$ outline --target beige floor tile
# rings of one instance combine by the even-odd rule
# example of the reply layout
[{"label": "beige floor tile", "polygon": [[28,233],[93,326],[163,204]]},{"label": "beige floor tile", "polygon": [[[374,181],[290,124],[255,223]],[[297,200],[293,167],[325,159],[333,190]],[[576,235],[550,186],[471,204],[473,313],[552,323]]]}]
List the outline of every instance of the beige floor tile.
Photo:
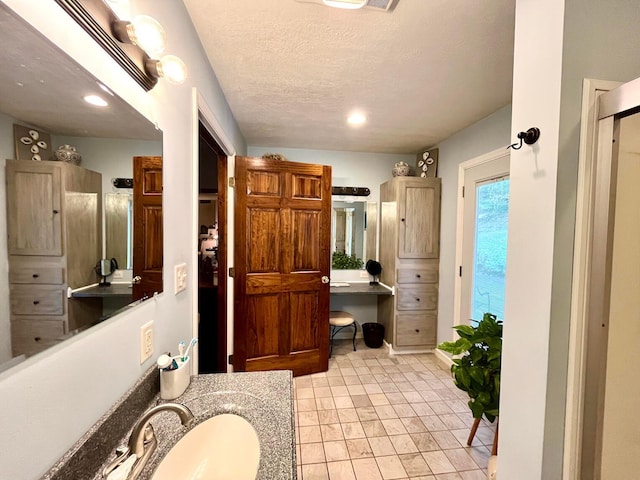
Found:
[{"label": "beige floor tile", "polygon": [[338,375],[334,376],[328,377],[328,383],[330,387],[340,386],[344,386],[345,382],[340,371],[339,370],[337,371]]},{"label": "beige floor tile", "polygon": [[431,433],[426,432],[424,433],[415,433],[410,435],[412,439],[420,451],[423,452],[439,450],[440,448],[437,442],[433,437]]},{"label": "beige floor tile", "polygon": [[363,386],[367,394],[371,395],[374,394],[382,394],[383,392],[381,388],[377,383],[372,383],[374,384],[363,384]]},{"label": "beige floor tile", "polygon": [[459,418],[456,414],[452,413],[453,414],[447,414],[439,415],[440,420],[444,423],[446,427],[450,430],[466,428],[467,424]]},{"label": "beige floor tile", "polygon": [[387,434],[381,421],[379,420],[373,420],[369,421],[361,422],[363,428],[367,437],[373,437],[386,436]]},{"label": "beige floor tile", "polygon": [[298,408],[298,412],[313,411],[317,410],[316,405],[316,399],[312,398],[308,398],[304,399],[298,399],[297,402]]},{"label": "beige floor tile", "polygon": [[301,464],[303,465],[313,463],[321,463],[325,462],[324,448],[322,443],[311,443],[309,444],[301,444],[300,449],[301,455]]},{"label": "beige floor tile", "polygon": [[461,448],[463,446],[457,440],[453,434],[447,430],[444,431],[432,432],[432,435],[440,447],[442,450],[449,449]]},{"label": "beige floor tile", "polygon": [[376,462],[384,480],[401,479],[406,478],[407,474],[398,456],[396,455],[376,457]]},{"label": "beige floor tile", "polygon": [[427,390],[425,391],[421,391],[419,392],[422,398],[427,402],[437,402],[442,400],[437,394],[431,390]]},{"label": "beige floor tile", "polygon": [[397,405],[393,405],[393,409],[394,409],[398,417],[402,418],[405,417],[416,417],[417,415],[416,413],[410,404],[399,404]]},{"label": "beige floor tile", "polygon": [[[450,430],[451,434],[455,437],[462,446],[467,446],[467,442],[470,431],[470,429],[465,427],[466,428],[460,429]],[[472,445],[483,445],[480,441],[474,437]]]},{"label": "beige floor tile", "polygon": [[353,403],[355,407],[368,407],[373,405],[368,395],[364,394],[360,395],[352,395],[351,398]]},{"label": "beige floor tile", "polygon": [[430,469],[433,473],[437,475],[446,473],[455,472],[455,468],[450,462],[446,456],[443,451],[433,451],[429,452],[423,452],[422,455]]},{"label": "beige floor tile", "polygon": [[321,387],[328,387],[329,385],[326,375],[323,377],[313,377],[312,375],[312,384],[314,388]]},{"label": "beige floor tile", "polygon": [[321,434],[320,427],[316,425],[317,426],[303,426],[299,427],[299,431],[300,443],[310,443],[321,442],[322,438]]},{"label": "beige floor tile", "polygon": [[396,382],[396,386],[397,386],[400,392],[415,392],[415,388],[412,386],[410,382]]},{"label": "beige floor tile", "polygon": [[[375,420],[379,419],[378,415],[374,407],[363,407],[356,409],[357,414],[361,422],[362,421],[366,421]],[[380,408],[382,407],[377,407]]]},{"label": "beige floor tile", "polygon": [[352,422],[348,423],[342,423],[342,428],[345,439],[364,438],[366,437],[364,430],[360,422]]},{"label": "beige floor tile", "polygon": [[462,478],[459,473],[444,473],[446,474],[440,474],[435,476],[436,480],[462,480]]},{"label": "beige floor tile", "polygon": [[392,392],[388,393],[384,393],[389,401],[391,405],[402,404],[407,403],[407,401],[403,394],[400,392]]},{"label": "beige floor tile", "polygon": [[419,453],[420,452],[408,433],[403,435],[392,435],[389,437],[392,443],[397,454]]},{"label": "beige floor tile", "polygon": [[426,428],[420,418],[416,417],[408,417],[400,419],[406,429],[408,433],[422,433],[427,431]]},{"label": "beige floor tile", "polygon": [[429,405],[436,414],[439,415],[451,413],[453,413],[451,409],[449,407],[446,401],[438,401],[434,402],[428,402]]},{"label": "beige floor tile", "polygon": [[459,472],[460,477],[464,480],[486,480],[487,476],[486,475],[486,471],[478,470],[470,470],[472,471]]},{"label": "beige floor tile", "polygon": [[377,464],[374,458],[365,458],[361,459],[352,460],[352,464],[357,480],[383,480]]},{"label": "beige floor tile", "polygon": [[340,366],[340,370],[343,377],[345,378],[349,376],[357,376],[354,368],[350,366],[348,367],[344,367]]},{"label": "beige floor tile", "polygon": [[316,409],[319,410],[332,410],[336,409],[335,403],[333,399],[333,397],[327,397],[325,398],[317,398],[315,399],[316,405]]},{"label": "beige floor tile", "polygon": [[415,412],[418,416],[422,416],[435,415],[435,413],[428,405],[428,404],[421,399],[421,400],[416,402],[412,402],[411,405]]},{"label": "beige floor tile", "polygon": [[354,408],[354,405],[350,396],[334,396],[333,398],[335,405],[337,409]]},{"label": "beige floor tile", "polygon": [[419,476],[428,475],[432,473],[423,457],[420,453],[409,453],[407,454],[402,454],[398,455],[400,460],[403,465],[408,476],[412,478]]},{"label": "beige floor tile", "polygon": [[378,393],[376,394],[370,394],[368,395],[372,405],[374,406],[389,405],[390,403],[388,399],[384,393]]},{"label": "beige floor tile", "polygon": [[299,412],[297,415],[297,425],[302,426],[319,425],[318,412],[316,411],[311,411],[307,412]]},{"label": "beige floor tile", "polygon": [[344,376],[343,378],[346,386],[347,385],[360,385],[361,381],[358,376],[352,375],[350,376]]},{"label": "beige floor tile", "polygon": [[310,464],[302,466],[302,477],[297,480],[329,480],[329,478],[326,463],[319,463],[317,464]]},{"label": "beige floor tile", "polygon": [[347,387],[343,385],[341,386],[334,386],[330,387],[333,397],[349,396],[349,392]]},{"label": "beige floor tile", "polygon": [[314,392],[314,397],[317,398],[322,398],[331,397],[333,396],[330,387],[315,387],[317,388],[313,388]]},{"label": "beige floor tile", "polygon": [[370,445],[367,439],[346,439],[345,441],[351,460],[361,458],[373,457],[373,453]]},{"label": "beige floor tile", "polygon": [[330,379],[336,377],[342,377],[341,371],[336,363],[330,363],[330,366],[328,371],[327,372],[327,380],[328,378],[330,385],[331,383]]},{"label": "beige floor tile", "polygon": [[294,378],[294,384],[296,388],[311,388],[312,386],[312,381],[310,377],[308,376],[304,376],[302,377],[298,377]]},{"label": "beige floor tile", "polygon": [[306,387],[308,388],[296,388],[295,391],[295,398],[298,399],[305,399],[314,398],[314,389],[310,387]]},{"label": "beige floor tile", "polygon": [[322,425],[320,426],[322,437],[324,442],[336,440],[343,440],[344,436],[340,424],[329,424],[327,425]]},{"label": "beige floor tile", "polygon": [[337,410],[340,423],[348,423],[353,422],[360,421],[356,408],[344,408],[346,409],[341,409]]},{"label": "beige floor tile", "polygon": [[318,417],[318,421],[320,425],[325,425],[330,424],[339,423],[339,418],[336,410],[321,410],[317,412]]},{"label": "beige floor tile", "polygon": [[347,388],[351,396],[358,395],[364,395],[367,393],[366,392],[363,385],[348,385]]},{"label": "beige floor tile", "polygon": [[423,397],[422,396],[419,392],[415,391],[403,391],[402,393],[408,403],[418,403],[424,401]]},{"label": "beige floor tile", "polygon": [[297,465],[296,467],[297,473],[297,477],[298,479],[302,479],[302,469],[301,465]]},{"label": "beige floor tile", "polygon": [[371,384],[377,384],[377,381],[374,375],[361,375],[360,378],[362,385]]},{"label": "beige floor tile", "polygon": [[346,444],[344,440],[340,440],[338,441],[334,441],[324,442],[325,457],[327,462],[346,460],[350,459],[349,453],[347,449]]},{"label": "beige floor tile", "polygon": [[382,456],[392,455],[396,454],[395,450],[388,436],[383,437],[374,437],[368,438],[369,443],[371,447],[373,453],[375,457]]},{"label": "beige floor tile", "polygon": [[384,381],[379,384],[381,389],[384,393],[399,393],[398,387],[392,382],[390,381]]},{"label": "beige floor tile", "polygon": [[392,405],[382,405],[380,406],[376,406],[375,409],[379,419],[397,419],[398,415]]},{"label": "beige floor tile", "polygon": [[296,446],[296,465],[300,465],[301,463],[301,454],[300,443],[297,443]]},{"label": "beige floor tile", "polygon": [[444,424],[437,415],[429,415],[427,416],[422,416],[420,417],[426,428],[431,432],[447,430],[446,426]]},{"label": "beige floor tile", "polygon": [[372,373],[369,367],[365,366],[356,366],[355,368],[356,374],[361,375],[368,375]]},{"label": "beige floor tile", "polygon": [[351,461],[347,460],[345,461],[331,462],[327,464],[329,475],[330,480],[356,480],[356,478],[352,468]]},{"label": "beige floor tile", "polygon": [[387,434],[388,435],[393,435],[406,434],[407,432],[406,428],[405,428],[403,423],[398,419],[380,419]]},{"label": "beige floor tile", "polygon": [[493,442],[495,434],[495,429],[487,427],[480,426],[476,433],[476,438],[481,441],[484,445],[491,446]]},{"label": "beige floor tile", "polygon": [[468,452],[462,448],[458,448],[460,449],[445,450],[445,454],[448,458],[457,471],[461,471],[478,469],[478,466]]},{"label": "beige floor tile", "polygon": [[477,465],[483,469],[486,469],[491,455],[489,447],[479,446],[477,447],[475,446],[470,448],[466,448],[466,450],[473,459]]}]

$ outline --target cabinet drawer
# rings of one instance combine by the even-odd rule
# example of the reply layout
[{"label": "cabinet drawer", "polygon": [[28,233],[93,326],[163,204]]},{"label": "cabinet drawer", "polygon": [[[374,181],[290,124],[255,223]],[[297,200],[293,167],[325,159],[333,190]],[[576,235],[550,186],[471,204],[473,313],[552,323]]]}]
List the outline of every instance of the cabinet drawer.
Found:
[{"label": "cabinet drawer", "polygon": [[57,319],[35,320],[25,320],[14,317],[11,323],[11,331],[12,337],[48,339],[52,340],[53,339],[57,340],[63,337],[66,329],[64,320]]},{"label": "cabinet drawer", "polygon": [[13,269],[9,271],[9,279],[10,283],[23,284],[63,284],[63,269],[59,267],[25,267],[27,268]]},{"label": "cabinet drawer", "polygon": [[397,310],[433,310],[437,309],[437,304],[438,294],[437,285],[417,285],[410,284],[398,286],[397,299]]},{"label": "cabinet drawer", "polygon": [[36,285],[20,285],[12,284],[10,288],[10,295],[11,313],[18,315],[62,315],[64,312],[64,289],[60,286]]},{"label": "cabinet drawer", "polygon": [[438,283],[438,264],[434,264],[418,268],[403,268],[397,270],[397,282],[402,284],[411,283]]},{"label": "cabinet drawer", "polygon": [[423,313],[421,314],[398,314],[396,317],[396,345],[400,347],[413,346],[432,347],[436,347],[436,335],[437,313]]}]

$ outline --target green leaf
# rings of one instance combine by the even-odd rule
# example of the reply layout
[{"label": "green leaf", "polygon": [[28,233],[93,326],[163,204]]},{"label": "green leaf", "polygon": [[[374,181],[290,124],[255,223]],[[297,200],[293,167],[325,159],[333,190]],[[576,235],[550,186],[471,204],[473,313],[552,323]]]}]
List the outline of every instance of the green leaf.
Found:
[{"label": "green leaf", "polygon": [[481,418],[483,414],[484,408],[481,403],[478,402],[473,400],[469,400],[468,404],[472,412],[473,417],[476,418]]},{"label": "green leaf", "polygon": [[469,388],[471,382],[471,378],[469,373],[466,369],[462,368],[458,368],[455,373],[456,378],[464,387]]},{"label": "green leaf", "polygon": [[491,400],[491,396],[488,392],[484,391],[479,393],[477,398],[478,402],[479,402],[485,406],[490,404]]},{"label": "green leaf", "polygon": [[470,375],[472,379],[476,381],[478,384],[482,385],[485,383],[484,372],[483,374],[483,369],[477,366],[472,366],[469,370]]}]

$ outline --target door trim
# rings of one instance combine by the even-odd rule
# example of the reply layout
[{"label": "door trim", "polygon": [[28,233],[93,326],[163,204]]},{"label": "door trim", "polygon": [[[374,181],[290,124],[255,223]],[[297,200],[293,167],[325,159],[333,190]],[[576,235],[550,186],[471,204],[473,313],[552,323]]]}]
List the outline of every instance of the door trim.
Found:
[{"label": "door trim", "polygon": [[[456,229],[455,271],[454,276],[454,303],[453,326],[461,324],[460,318],[461,312],[462,284],[461,277],[457,271],[462,264],[463,252],[463,234],[464,204],[462,192],[465,181],[466,170],[498,160],[510,155],[510,151],[502,147],[469,160],[460,163],[458,169],[457,206]],[[452,330],[452,341],[457,338],[456,330]]]},{"label": "door trim", "polygon": [[595,193],[595,178],[597,163],[598,125],[598,100],[603,94],[620,86],[620,82],[587,79],[583,80],[583,90],[579,158],[574,248],[569,346],[563,468],[563,480],[579,480],[582,448],[587,345],[586,347],[588,283],[591,267],[589,255],[592,242],[593,216],[593,200]]},{"label": "door trim", "polygon": [[[192,87],[192,116],[191,120],[192,144],[192,215],[191,242],[192,248],[190,272],[191,303],[192,337],[198,337],[198,254],[196,246],[198,245],[199,179],[199,126],[201,122],[227,156],[225,176],[228,175],[229,167],[233,172],[233,159],[236,154],[235,148],[215,115],[197,88]],[[233,343],[228,340],[233,333],[233,309],[229,310],[228,305],[233,302],[233,289],[229,288],[228,271],[225,267],[224,278],[219,279],[219,292],[218,313],[225,312],[220,318],[224,318],[227,326],[227,335],[225,356],[232,353]],[[221,266],[228,260],[233,264],[233,225],[227,222],[226,233],[222,232],[219,236],[219,251],[227,251],[227,256]],[[221,190],[220,169],[218,176],[219,193],[219,205],[226,204],[226,219],[233,218],[233,202],[226,201],[230,198],[230,191],[229,182],[225,180],[224,184],[225,188]],[[198,375],[198,344],[195,344],[192,359],[191,373]],[[227,371],[232,371],[231,366],[227,364]],[[222,163],[219,156],[218,169]],[[227,301],[220,301],[221,297]]]}]

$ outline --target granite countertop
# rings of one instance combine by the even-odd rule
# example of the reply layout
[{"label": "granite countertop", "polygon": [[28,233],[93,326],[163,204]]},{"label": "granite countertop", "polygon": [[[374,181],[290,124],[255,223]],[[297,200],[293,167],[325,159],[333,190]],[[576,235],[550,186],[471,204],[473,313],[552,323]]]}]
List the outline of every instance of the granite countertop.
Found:
[{"label": "granite countertop", "polygon": [[369,282],[337,282],[340,283],[348,283],[350,286],[334,286],[330,287],[330,295],[352,295],[356,294],[375,295],[392,295],[392,290],[388,287],[382,284],[370,285]]},{"label": "granite countertop", "polygon": [[[218,414],[231,413],[241,416],[251,423],[258,435],[261,447],[260,462],[257,479],[262,480],[296,480],[295,442],[292,395],[292,376],[290,371],[261,372],[201,375],[193,377],[190,385],[184,394],[171,402],[181,403],[188,407],[195,416],[195,421],[191,428],[183,427],[174,412],[164,412],[151,419],[158,441],[158,447],[139,479],[150,479],[153,471],[175,443],[198,424]],[[168,402],[159,399],[158,404]]]},{"label": "granite countertop", "polygon": [[[297,480],[296,470],[292,372],[288,371],[260,372],[200,375],[191,377],[191,383],[183,395],[172,401],[186,405],[194,414],[195,420],[189,428],[182,426],[177,415],[172,412],[161,412],[151,419],[159,445],[139,478],[150,479],[156,467],[176,442],[201,422],[219,414],[232,413],[245,418],[255,429],[259,439],[261,450],[257,480]],[[102,471],[115,457],[115,446],[127,444],[133,426],[142,413],[155,405],[168,402],[159,398],[158,370],[153,367],[45,474],[41,479],[48,480],[85,479],[102,480]]]}]

